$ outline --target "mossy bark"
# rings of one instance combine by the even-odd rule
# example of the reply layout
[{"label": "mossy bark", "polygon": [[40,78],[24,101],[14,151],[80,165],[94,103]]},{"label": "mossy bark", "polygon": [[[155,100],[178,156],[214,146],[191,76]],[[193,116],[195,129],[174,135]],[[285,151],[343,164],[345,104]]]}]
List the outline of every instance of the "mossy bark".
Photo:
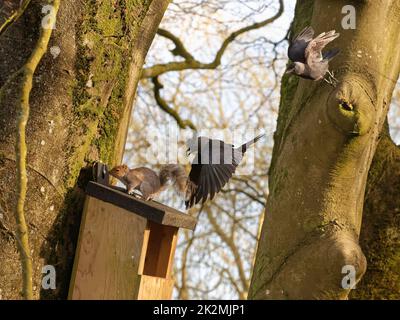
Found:
[{"label": "mossy bark", "polygon": [[367,271],[360,282],[350,295],[350,299],[400,299],[400,199],[399,195],[400,185],[400,148],[393,143],[386,129],[382,134],[368,176],[363,215],[363,219],[360,236],[360,245],[367,259]]},{"label": "mossy bark", "polygon": [[[29,228],[34,270],[34,297],[39,298],[66,298],[84,195],[82,188],[91,174],[86,168],[94,161],[101,161],[112,165],[121,161],[129,118],[136,88],[146,54],[168,4],[169,0],[131,0],[105,1],[101,0],[81,1],[63,0],[57,16],[56,28],[48,46],[60,48],[60,54],[54,57],[48,49],[35,74],[30,100],[30,116],[27,126],[28,166],[28,189],[26,205],[26,214]],[[22,78],[18,76],[4,89],[0,101],[0,299],[20,298],[21,278],[20,264],[15,241],[13,210],[15,201],[15,140],[16,122],[15,105]],[[7,79],[23,65],[35,45],[44,15],[40,12],[47,1],[32,1],[23,16],[0,37],[0,88],[4,85]],[[57,274],[57,290],[41,290],[42,265],[54,264]]]},{"label": "mossy bark", "polygon": [[[311,22],[317,33],[333,29],[340,32],[341,36],[335,43],[343,52],[330,64],[340,82],[335,89],[322,82],[314,83],[307,80],[284,77],[282,81],[282,94],[269,181],[270,191],[249,294],[249,299],[346,299],[350,290],[342,287],[342,268],[346,265],[352,265],[356,272],[356,282],[360,280],[366,269],[366,259],[359,245],[359,238],[367,176],[378,142],[394,87],[400,68],[400,54],[396,47],[400,40],[400,5],[398,1],[348,1],[309,0],[297,2],[295,18],[292,28],[294,35]],[[342,7],[349,4],[355,5],[357,15],[357,30],[345,30],[341,28]]]}]

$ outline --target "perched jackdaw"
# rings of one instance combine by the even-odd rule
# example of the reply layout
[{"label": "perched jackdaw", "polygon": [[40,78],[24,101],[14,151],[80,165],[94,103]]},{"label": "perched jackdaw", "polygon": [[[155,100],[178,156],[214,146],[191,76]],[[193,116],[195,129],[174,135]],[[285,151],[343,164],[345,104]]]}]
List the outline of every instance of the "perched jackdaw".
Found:
[{"label": "perched jackdaw", "polygon": [[[327,32],[323,32],[314,39],[313,40],[314,32],[313,27],[307,27],[295,37],[288,48],[288,56],[293,63],[290,64],[285,73],[291,74],[295,74],[303,78],[318,81],[323,79],[332,85],[335,79],[332,73],[329,72],[329,61],[333,59],[339,52],[339,49],[335,48],[324,53],[322,53],[322,49],[329,43],[341,35],[334,30]],[[327,72],[332,79],[328,81],[324,77]]]}]

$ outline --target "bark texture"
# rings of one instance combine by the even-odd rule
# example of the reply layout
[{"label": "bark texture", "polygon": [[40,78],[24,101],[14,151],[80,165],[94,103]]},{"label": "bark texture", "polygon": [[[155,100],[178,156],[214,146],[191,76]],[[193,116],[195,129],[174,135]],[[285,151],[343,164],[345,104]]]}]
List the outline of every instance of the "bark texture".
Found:
[{"label": "bark texture", "polygon": [[[340,82],[335,89],[322,82],[315,83],[292,77],[284,77],[282,81],[282,94],[269,181],[270,191],[249,294],[250,299],[346,299],[350,290],[342,288],[342,268],[346,265],[354,266],[358,283],[366,269],[366,259],[359,245],[359,237],[367,177],[387,112],[393,90],[400,68],[400,54],[396,47],[400,40],[400,1],[349,1],[307,0],[298,2],[292,29],[294,35],[311,22],[317,33],[333,29],[340,32],[341,36],[335,43],[341,50],[341,54],[330,64]],[[357,30],[345,30],[341,28],[342,7],[349,4],[355,5],[357,15]]]},{"label": "bark texture", "polygon": [[[29,228],[34,270],[34,298],[66,298],[84,195],[82,188],[91,174],[90,170],[84,170],[87,165],[99,160],[112,165],[121,161],[134,95],[146,54],[169,2],[168,0],[125,0],[111,1],[99,0],[81,1],[63,0],[59,9],[56,26],[48,48],[60,47],[60,54],[55,58],[48,49],[36,72],[30,99],[31,114],[27,126],[28,166],[28,189],[26,205],[26,214]],[[21,80],[18,76],[5,87],[0,99],[0,298],[7,299],[20,298],[21,278],[20,263],[16,246],[13,211],[15,200],[15,130],[16,120],[15,107]],[[47,2],[37,0],[31,2],[23,16],[0,37],[0,88],[24,64],[36,43],[43,16],[42,7]],[[54,265],[57,273],[57,290],[41,290],[42,266],[49,264]]]},{"label": "bark texture", "polygon": [[400,199],[399,195],[400,185],[400,148],[393,143],[386,128],[379,142],[368,176],[360,238],[360,245],[367,258],[367,271],[360,282],[350,295],[350,299],[400,299]]}]

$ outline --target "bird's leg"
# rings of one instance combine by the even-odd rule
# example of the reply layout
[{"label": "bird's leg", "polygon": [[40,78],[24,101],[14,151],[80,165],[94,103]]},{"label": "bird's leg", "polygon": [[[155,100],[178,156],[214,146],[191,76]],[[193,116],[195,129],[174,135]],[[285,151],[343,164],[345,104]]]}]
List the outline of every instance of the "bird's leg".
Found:
[{"label": "bird's leg", "polygon": [[334,87],[336,86],[336,85],[331,78],[327,79],[324,77],[323,80],[330,85]]},{"label": "bird's leg", "polygon": [[340,82],[335,78],[333,70],[332,72],[328,70],[327,72],[329,76],[327,80],[324,76],[323,80],[324,78],[324,82],[325,81],[330,85],[334,87],[336,87],[338,82]]},{"label": "bird's leg", "polygon": [[331,78],[332,79],[336,82],[339,82],[339,80],[335,78],[334,73],[333,71],[329,71],[328,69],[328,74]]}]

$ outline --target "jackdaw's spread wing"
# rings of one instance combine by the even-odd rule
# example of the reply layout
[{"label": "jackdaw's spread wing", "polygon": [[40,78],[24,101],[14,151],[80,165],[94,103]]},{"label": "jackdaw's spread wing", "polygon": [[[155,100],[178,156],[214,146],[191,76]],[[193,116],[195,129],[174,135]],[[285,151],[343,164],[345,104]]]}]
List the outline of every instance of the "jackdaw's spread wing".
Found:
[{"label": "jackdaw's spread wing", "polygon": [[204,203],[208,197],[212,200],[216,193],[220,192],[230,179],[241,161],[248,148],[262,138],[266,134],[261,134],[237,148],[220,140],[201,137],[197,138],[197,154],[191,165],[191,170],[188,178],[186,198],[186,209],[200,202]]},{"label": "jackdaw's spread wing", "polygon": [[329,43],[338,37],[339,37],[340,34],[335,32],[335,30],[330,31],[322,33],[316,37],[316,38],[309,42],[309,43],[305,51],[306,62],[308,66],[312,67],[313,65],[317,64],[322,61],[324,57],[322,54],[322,49]]},{"label": "jackdaw's spread wing", "polygon": [[211,199],[223,188],[232,176],[242,157],[241,151],[236,150],[233,145],[217,139],[211,139],[204,137],[199,137],[197,141],[197,153],[195,158],[192,163],[188,181],[186,199],[188,200],[185,202],[187,209],[200,202],[204,203],[208,197]]},{"label": "jackdaw's spread wing", "polygon": [[306,58],[305,57],[305,51],[309,43],[313,38],[314,34],[314,32],[313,28],[309,26],[302,30],[292,41],[288,49],[288,55],[290,59],[294,62],[300,62],[305,63]]},{"label": "jackdaw's spread wing", "polygon": [[209,195],[210,200],[212,200],[216,194],[223,188],[232,176],[236,169],[236,164],[192,164],[192,168],[189,176],[187,200],[185,203],[187,209],[200,202],[204,203],[207,199]]}]

